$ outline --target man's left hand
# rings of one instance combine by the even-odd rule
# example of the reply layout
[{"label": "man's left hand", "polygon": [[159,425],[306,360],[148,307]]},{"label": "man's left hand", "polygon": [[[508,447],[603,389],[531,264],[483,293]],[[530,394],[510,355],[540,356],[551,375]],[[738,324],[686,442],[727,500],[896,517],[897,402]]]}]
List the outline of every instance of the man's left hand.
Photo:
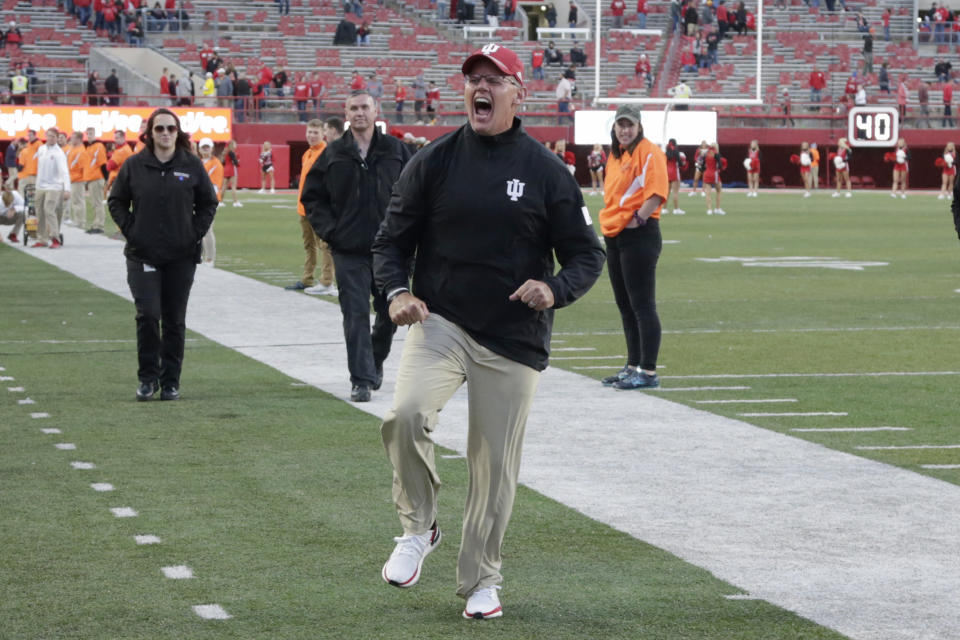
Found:
[{"label": "man's left hand", "polygon": [[552,289],[544,282],[530,279],[525,282],[512,294],[508,297],[512,301],[519,301],[525,304],[533,310],[541,311],[552,307],[555,301]]}]

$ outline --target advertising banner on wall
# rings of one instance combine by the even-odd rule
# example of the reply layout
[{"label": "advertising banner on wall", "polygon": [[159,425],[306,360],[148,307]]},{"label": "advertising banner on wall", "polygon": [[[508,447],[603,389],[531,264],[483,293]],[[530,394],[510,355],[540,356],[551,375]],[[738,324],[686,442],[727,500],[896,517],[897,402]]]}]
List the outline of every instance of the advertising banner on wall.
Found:
[{"label": "advertising banner on wall", "polygon": [[[131,140],[139,134],[141,123],[147,120],[156,107],[99,107],[77,106],[15,106],[5,105],[0,107],[0,140],[8,140],[25,137],[29,129],[36,130],[42,139],[44,130],[54,127],[69,134],[75,131],[85,132],[90,126],[95,129],[98,138],[111,138],[116,130],[123,130]],[[181,126],[195,141],[207,136],[215,142],[226,142],[232,138],[232,111],[227,108],[193,107],[171,107],[180,120]]]}]

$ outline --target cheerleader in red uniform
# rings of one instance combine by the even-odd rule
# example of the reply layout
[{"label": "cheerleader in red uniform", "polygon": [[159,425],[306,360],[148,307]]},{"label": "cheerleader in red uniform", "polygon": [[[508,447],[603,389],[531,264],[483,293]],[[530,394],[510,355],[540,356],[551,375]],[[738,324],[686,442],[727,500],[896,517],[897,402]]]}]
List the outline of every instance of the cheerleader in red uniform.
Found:
[{"label": "cheerleader in red uniform", "polygon": [[[695,153],[694,161],[695,173],[692,185],[692,191],[687,195],[694,196],[697,192],[697,184],[702,178],[702,172],[701,168],[703,159],[708,151],[709,147],[708,143],[704,140],[703,140]],[[701,195],[705,196],[705,190],[701,182]]]},{"label": "cheerleader in red uniform", "polygon": [[682,215],[686,212],[678,207],[678,198],[681,172],[686,168],[686,157],[684,153],[679,150],[675,139],[671,138],[668,143],[665,153],[667,164],[667,174],[669,186],[666,203],[669,203],[672,197],[673,203],[672,213],[676,215]]},{"label": "cheerleader in red uniform", "polygon": [[[720,206],[720,196],[722,188],[722,182],[720,173],[725,166],[726,162],[720,154],[719,146],[716,142],[709,146],[706,153],[703,157],[702,166],[701,170],[703,177],[704,190],[706,195],[707,214],[725,215],[726,213]],[[712,203],[714,192],[716,196],[716,207],[712,208]]]},{"label": "cheerleader in red uniform", "polygon": [[909,154],[906,143],[904,138],[900,138],[897,143],[895,151],[891,197],[897,197],[898,185],[900,189],[900,198],[906,199],[906,194]]},{"label": "cheerleader in red uniform", "polygon": [[851,152],[846,138],[839,138],[838,145],[836,154],[832,154],[832,159],[836,173],[836,190],[833,195],[834,198],[840,197],[840,192],[846,183],[847,192],[844,196],[848,198],[852,197],[852,193],[850,177],[850,164],[849,166]]},{"label": "cheerleader in red uniform", "polygon": [[758,197],[758,192],[760,169],[760,153],[758,140],[752,140],[748,150],[748,155],[744,162],[747,173],[747,184],[748,188],[747,197]]},{"label": "cheerleader in red uniform", "polygon": [[936,163],[942,168],[942,183],[941,192],[937,199],[952,199],[954,187],[955,177],[957,172],[956,163],[957,157],[954,142],[948,142],[945,148],[941,159]]},{"label": "cheerleader in red uniform", "polygon": [[811,165],[812,167],[812,155],[810,154],[809,143],[804,141],[801,146],[801,150],[799,160],[800,171],[804,187],[804,198],[809,198],[811,195],[810,191],[812,182]]},{"label": "cheerleader in red uniform", "polygon": [[598,191],[602,196],[604,179],[603,174],[606,158],[602,145],[596,143],[588,157],[588,166],[590,170],[591,180],[591,190],[588,195],[596,195]]}]

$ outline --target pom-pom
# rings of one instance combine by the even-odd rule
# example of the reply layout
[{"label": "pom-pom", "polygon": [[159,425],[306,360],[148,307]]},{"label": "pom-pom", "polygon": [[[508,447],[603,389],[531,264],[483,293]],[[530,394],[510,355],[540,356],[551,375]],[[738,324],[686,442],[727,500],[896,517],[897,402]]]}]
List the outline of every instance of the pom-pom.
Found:
[{"label": "pom-pom", "polygon": [[107,161],[106,166],[108,170],[108,171],[112,172],[118,170],[118,166],[116,162],[112,159]]},{"label": "pom-pom", "polygon": [[947,152],[943,154],[943,159],[947,167],[952,167],[954,163],[954,156],[951,152]]},{"label": "pom-pom", "polygon": [[743,164],[744,168],[748,171],[750,171],[752,167],[752,163],[750,158],[745,158],[743,162]]},{"label": "pom-pom", "polygon": [[720,169],[722,170],[726,170],[728,165],[727,159],[725,158],[721,158],[720,161]]},{"label": "pom-pom", "polygon": [[831,154],[834,165],[837,170],[842,170],[846,169],[846,163],[842,157],[834,154]]},{"label": "pom-pom", "polygon": [[828,155],[828,161],[830,162],[834,162],[834,160],[837,156],[838,155],[834,152],[830,152]]},{"label": "pom-pom", "polygon": [[800,165],[804,167],[809,167],[812,163],[812,158],[808,152],[802,152],[800,155]]},{"label": "pom-pom", "polygon": [[883,157],[884,161],[888,163],[892,163],[896,161],[896,154],[893,152],[886,152]]},{"label": "pom-pom", "polygon": [[907,156],[906,152],[902,149],[898,149],[896,152],[896,163],[902,164],[906,162]]},{"label": "pom-pom", "polygon": [[935,166],[938,168],[944,168],[948,166],[945,160],[946,159],[942,157],[935,159]]},{"label": "pom-pom", "polygon": [[797,154],[792,154],[790,157],[790,162],[796,165],[800,165],[800,156]]}]

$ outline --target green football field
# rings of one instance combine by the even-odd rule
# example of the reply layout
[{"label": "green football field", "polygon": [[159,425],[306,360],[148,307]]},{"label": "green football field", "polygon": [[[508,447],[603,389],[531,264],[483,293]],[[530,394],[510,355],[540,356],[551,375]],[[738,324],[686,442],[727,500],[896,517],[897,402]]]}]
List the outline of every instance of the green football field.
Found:
[{"label": "green football field", "polygon": [[[462,620],[453,580],[466,475],[464,460],[440,458],[441,510],[449,515],[443,546],[430,557],[418,587],[403,591],[384,586],[378,573],[399,531],[390,498],[390,473],[373,416],[198,335],[190,333],[184,382],[190,394],[181,403],[133,403],[135,360],[132,304],[5,245],[0,246],[0,368],[0,638],[650,638],[661,639],[838,638],[839,634],[761,600],[727,598],[741,591],[697,567],[523,488],[505,542],[504,619],[480,623]],[[682,196],[685,216],[665,215],[657,294],[664,334],[660,363],[664,398],[958,484],[960,457],[956,390],[960,367],[960,248],[946,203],[926,194],[895,201],[885,192],[858,192],[853,199],[831,199],[826,191],[807,199],[781,192],[750,199],[731,193],[722,201],[728,216],[706,216],[702,198]],[[303,257],[293,197],[243,194],[244,208],[222,208],[217,219],[218,266],[280,287],[297,279]],[[622,367],[625,352],[615,305],[605,275],[582,301],[556,315],[553,365],[596,378]],[[203,620],[191,608],[217,602],[232,618]],[[743,396],[704,388],[748,386],[755,404],[718,401]],[[159,569],[189,564],[193,579],[168,579]],[[110,510],[134,505],[140,510],[135,518],[116,517]],[[162,543],[139,545],[133,536],[160,534]],[[74,469],[69,461],[102,460],[94,469]],[[53,417],[35,418],[28,398]],[[600,201],[587,198],[595,215]]]}]

